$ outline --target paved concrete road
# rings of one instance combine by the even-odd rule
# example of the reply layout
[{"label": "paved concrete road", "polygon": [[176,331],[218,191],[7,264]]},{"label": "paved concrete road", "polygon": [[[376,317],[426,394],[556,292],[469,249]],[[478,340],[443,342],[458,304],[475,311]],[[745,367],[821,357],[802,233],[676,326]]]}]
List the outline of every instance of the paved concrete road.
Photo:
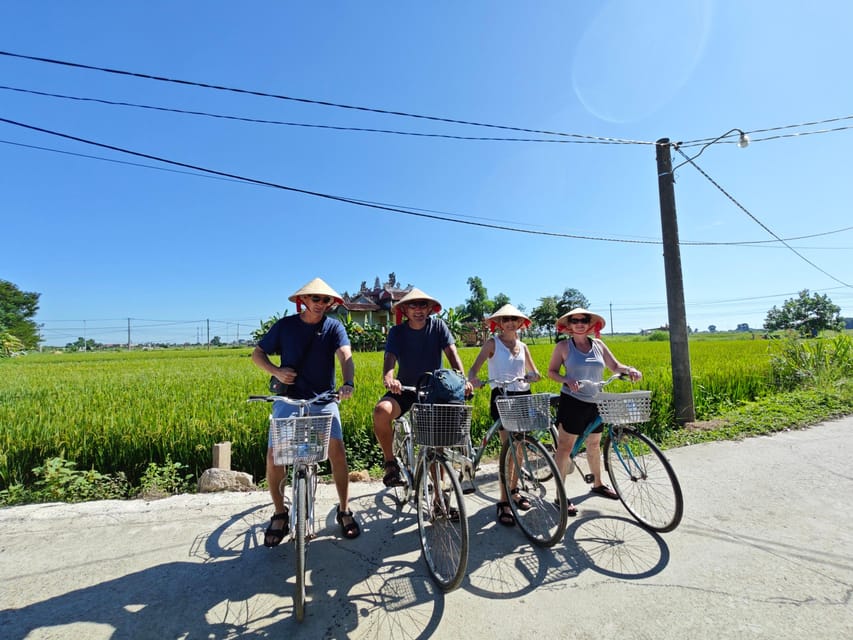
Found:
[{"label": "paved concrete road", "polygon": [[[0,639],[15,639],[315,638],[606,638],[647,639],[853,637],[853,473],[848,462],[853,446],[853,419],[847,418],[805,430],[736,442],[693,446],[668,452],[684,487],[685,517],[677,531],[657,537],[634,524],[618,502],[590,496],[576,499],[581,515],[572,520],[564,542],[551,550],[532,549],[517,528],[507,529],[494,523],[495,476],[486,468],[480,494],[469,497],[472,545],[468,576],[460,589],[445,596],[435,590],[420,556],[413,514],[397,511],[383,489],[375,483],[353,485],[354,505],[365,533],[355,541],[340,540],[333,517],[333,491],[324,486],[319,497],[326,525],[310,547],[309,607],[303,624],[292,619],[293,553],[290,543],[271,550],[260,544],[270,510],[264,493],[179,496],[155,502],[100,502],[75,505],[33,505],[0,510]],[[566,482],[571,496],[586,491],[576,473]]]}]

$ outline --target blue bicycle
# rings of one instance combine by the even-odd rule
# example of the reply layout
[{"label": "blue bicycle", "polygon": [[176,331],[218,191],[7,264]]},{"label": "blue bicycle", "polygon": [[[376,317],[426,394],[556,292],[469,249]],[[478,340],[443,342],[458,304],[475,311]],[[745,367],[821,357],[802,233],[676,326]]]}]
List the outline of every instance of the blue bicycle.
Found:
[{"label": "blue bicycle", "polygon": [[[579,381],[582,386],[590,385],[598,388],[599,392],[594,398],[600,414],[577,439],[570,454],[568,473],[572,472],[577,463],[577,457],[590,433],[603,423],[602,449],[605,467],[613,487],[624,506],[642,526],[658,532],[670,532],[678,526],[683,516],[683,496],[679,481],[670,463],[655,442],[641,432],[638,425],[649,421],[651,410],[651,391],[644,390],[621,393],[610,393],[600,391],[617,378],[625,379],[623,375],[617,374],[604,381]],[[595,480],[590,472],[582,476],[588,484]]]}]

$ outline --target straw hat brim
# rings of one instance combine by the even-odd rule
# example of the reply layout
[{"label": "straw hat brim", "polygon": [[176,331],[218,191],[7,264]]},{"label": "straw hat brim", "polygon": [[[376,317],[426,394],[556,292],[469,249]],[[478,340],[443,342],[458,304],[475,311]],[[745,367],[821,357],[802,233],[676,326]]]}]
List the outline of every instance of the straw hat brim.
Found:
[{"label": "straw hat brim", "polygon": [[498,321],[501,317],[508,316],[520,317],[522,321],[520,328],[528,328],[532,323],[530,319],[511,304],[505,304],[499,309],[491,314],[487,319],[491,331],[494,332],[498,326]]},{"label": "straw hat brim", "polygon": [[320,278],[314,278],[289,297],[288,300],[295,303],[299,303],[302,296],[318,295],[319,296],[328,296],[332,298],[336,304],[343,304],[343,298],[324,281]]},{"label": "straw hat brim", "polygon": [[603,329],[606,325],[605,319],[600,315],[583,308],[575,308],[558,318],[556,322],[556,327],[558,331],[569,329],[569,324],[568,319],[573,316],[578,315],[586,315],[590,317],[590,322],[587,333],[594,333]]}]

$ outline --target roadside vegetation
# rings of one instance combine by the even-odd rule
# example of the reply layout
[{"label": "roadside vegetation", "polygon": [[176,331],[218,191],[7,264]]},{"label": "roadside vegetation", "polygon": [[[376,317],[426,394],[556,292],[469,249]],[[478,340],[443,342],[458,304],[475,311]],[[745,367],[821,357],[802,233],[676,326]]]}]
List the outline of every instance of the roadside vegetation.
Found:
[{"label": "roadside vegetation", "polygon": [[[248,348],[221,348],[210,350],[167,350],[150,352],[33,354],[0,361],[0,504],[162,496],[194,490],[198,476],[210,466],[212,445],[226,440],[232,442],[232,468],[250,473],[258,481],[264,476],[267,406],[245,403],[247,395],[266,392],[267,379],[250,361]],[[666,447],[763,434],[805,426],[853,412],[853,340],[845,333],[810,339],[759,340],[746,336],[691,340],[691,363],[697,421],[685,426],[674,424],[668,341],[606,336],[617,357],[645,372],[639,387],[653,390],[652,419],[643,429]],[[381,395],[381,352],[357,352],[356,396],[341,406],[351,469],[368,469],[374,476],[381,456],[372,436],[371,407]],[[474,397],[474,438],[488,427],[488,393],[482,390]],[[554,345],[540,342],[530,349],[543,374]],[[546,379],[534,386],[534,392],[558,392],[558,384]],[[461,348],[462,359],[468,365],[475,358],[477,348]]]}]

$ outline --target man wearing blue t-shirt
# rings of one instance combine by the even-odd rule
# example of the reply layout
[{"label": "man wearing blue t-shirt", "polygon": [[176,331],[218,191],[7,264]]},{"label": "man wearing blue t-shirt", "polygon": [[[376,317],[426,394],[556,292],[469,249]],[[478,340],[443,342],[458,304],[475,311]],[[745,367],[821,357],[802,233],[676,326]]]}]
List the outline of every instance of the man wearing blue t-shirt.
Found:
[{"label": "man wearing blue t-shirt", "polygon": [[[446,355],[451,368],[464,372],[464,367],[455,345],[454,338],[443,320],[430,314],[440,312],[442,307],[438,301],[416,288],[414,288],[392,307],[397,312],[398,324],[389,330],[384,356],[383,381],[387,392],[376,405],[373,412],[374,430],[385,460],[384,484],[389,487],[405,484],[393,454],[392,443],[393,439],[392,422],[408,410],[416,400],[416,393],[412,391],[403,391],[402,386],[416,387],[419,377],[442,367],[442,354]],[[465,394],[469,395],[473,389],[470,383],[466,381]],[[403,314],[407,322],[399,322]]]},{"label": "man wearing blue t-shirt", "polygon": [[[296,304],[298,315],[281,317],[258,343],[252,354],[252,361],[287,388],[279,394],[298,399],[308,399],[335,388],[335,356],[339,361],[344,382],[338,391],[341,400],[351,397],[354,389],[354,366],[349,338],[341,322],[324,314],[334,305],[343,303],[341,296],[318,277],[288,298]],[[331,413],[333,417],[328,453],[334,481],[339,498],[337,518],[343,536],[351,539],[360,535],[360,528],[348,506],[348,468],[339,411],[336,403],[311,405],[311,413]],[[274,464],[272,445],[268,444],[266,471],[270,494],[274,505],[274,514],[265,535],[264,544],[269,547],[277,546],[289,532],[289,510],[285,505],[280,485],[285,476],[285,468]],[[298,407],[281,402],[275,402],[272,417],[279,418],[288,417],[298,411]],[[268,356],[280,353],[280,366],[274,365]]]}]

